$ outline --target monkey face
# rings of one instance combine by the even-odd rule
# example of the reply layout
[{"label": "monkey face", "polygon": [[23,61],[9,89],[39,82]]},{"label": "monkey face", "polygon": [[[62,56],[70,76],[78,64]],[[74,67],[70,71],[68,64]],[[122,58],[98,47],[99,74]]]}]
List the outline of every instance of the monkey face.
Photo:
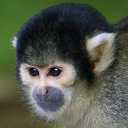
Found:
[{"label": "monkey face", "polygon": [[21,64],[20,71],[20,75],[19,73],[22,83],[22,89],[25,90],[26,94],[24,92],[24,95],[26,95],[28,103],[29,104],[35,109],[37,113],[39,113],[43,116],[53,112],[62,111],[66,106],[66,108],[69,106],[71,97],[72,96],[71,86],[73,86],[75,81],[76,73],[74,68],[73,65],[66,63],[58,61],[57,62],[53,62],[43,67],[36,67],[26,64]]}]

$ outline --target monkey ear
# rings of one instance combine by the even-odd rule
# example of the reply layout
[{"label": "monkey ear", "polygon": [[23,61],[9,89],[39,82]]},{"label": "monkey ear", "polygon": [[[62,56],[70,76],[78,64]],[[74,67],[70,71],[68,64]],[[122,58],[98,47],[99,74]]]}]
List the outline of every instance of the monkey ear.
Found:
[{"label": "monkey ear", "polygon": [[115,52],[113,44],[115,35],[114,33],[102,33],[89,39],[87,39],[86,47],[91,60],[93,63],[94,67],[93,71],[97,73],[101,72],[107,69],[113,61],[114,59],[114,50]]},{"label": "monkey ear", "polygon": [[16,49],[17,40],[18,39],[14,36],[12,40],[12,44]]}]

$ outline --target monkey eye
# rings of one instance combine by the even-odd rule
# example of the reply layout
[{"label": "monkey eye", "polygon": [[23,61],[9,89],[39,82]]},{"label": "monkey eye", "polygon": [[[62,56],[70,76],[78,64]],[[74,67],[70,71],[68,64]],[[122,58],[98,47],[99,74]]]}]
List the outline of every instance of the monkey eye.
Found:
[{"label": "monkey eye", "polygon": [[55,76],[55,77],[60,75],[61,73],[63,71],[58,68],[51,68],[49,72],[48,73],[49,76]]},{"label": "monkey eye", "polygon": [[39,76],[39,71],[35,68],[30,68],[29,70],[29,74],[34,77],[37,76]]}]

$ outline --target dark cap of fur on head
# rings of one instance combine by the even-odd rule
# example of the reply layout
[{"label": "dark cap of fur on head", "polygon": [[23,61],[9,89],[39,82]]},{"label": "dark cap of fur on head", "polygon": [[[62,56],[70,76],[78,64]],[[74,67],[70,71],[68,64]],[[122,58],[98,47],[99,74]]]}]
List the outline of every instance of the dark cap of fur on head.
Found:
[{"label": "dark cap of fur on head", "polygon": [[55,61],[54,60],[54,58],[61,59],[65,61],[70,61],[74,63],[75,61],[75,66],[79,67],[79,65],[85,65],[80,67],[84,67],[86,69],[81,69],[81,72],[83,72],[83,74],[87,74],[84,72],[90,70],[90,64],[86,51],[84,47],[83,48],[84,44],[85,37],[95,31],[110,32],[111,30],[110,26],[107,22],[105,18],[95,9],[88,5],[76,4],[71,3],[73,4],[61,4],[56,6],[50,7],[49,8],[42,11],[26,22],[24,26],[22,27],[17,36],[17,43],[16,50],[18,61],[30,63],[30,64],[39,66],[44,65],[51,60]]}]

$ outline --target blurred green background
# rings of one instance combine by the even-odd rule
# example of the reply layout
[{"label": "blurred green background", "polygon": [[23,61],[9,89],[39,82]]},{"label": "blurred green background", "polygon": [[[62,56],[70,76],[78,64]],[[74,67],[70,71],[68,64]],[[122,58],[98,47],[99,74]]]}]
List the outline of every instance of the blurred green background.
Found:
[{"label": "blurred green background", "polygon": [[99,10],[107,19],[112,24],[117,22],[128,15],[128,0],[59,0],[45,0],[47,1],[41,0],[0,0],[0,128],[34,128],[38,127],[39,128],[49,128],[50,126],[37,121],[36,120],[33,124],[32,122],[34,118],[30,113],[26,107],[23,106],[24,102],[21,101],[20,90],[17,82],[15,78],[15,54],[14,49],[11,45],[11,40],[13,36],[17,34],[18,31],[25,22],[31,17],[42,10],[50,6],[52,6],[61,3],[73,2],[78,3],[83,3],[83,4],[87,3],[93,6]]}]

